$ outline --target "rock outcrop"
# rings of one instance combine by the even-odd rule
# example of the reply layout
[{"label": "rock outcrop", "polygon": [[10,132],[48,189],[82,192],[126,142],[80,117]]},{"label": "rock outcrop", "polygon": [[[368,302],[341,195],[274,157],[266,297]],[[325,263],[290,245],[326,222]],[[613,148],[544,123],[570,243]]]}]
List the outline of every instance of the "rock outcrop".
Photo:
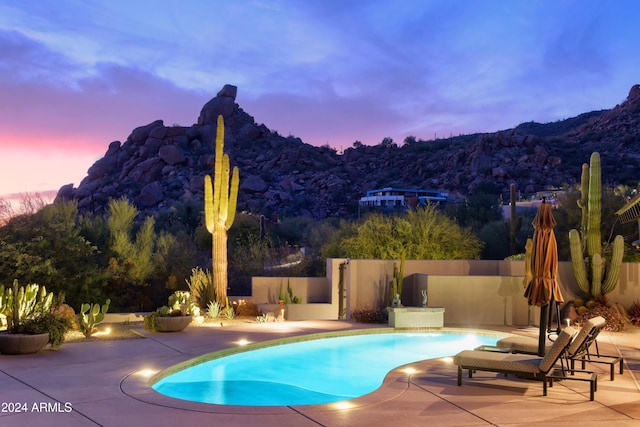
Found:
[{"label": "rock outcrop", "polygon": [[104,213],[110,199],[126,197],[146,214],[153,214],[186,200],[202,203],[204,174],[213,174],[213,143],[215,139],[217,115],[222,114],[225,120],[225,148],[240,171],[240,185],[238,209],[268,215],[323,217],[352,217],[358,214],[357,202],[366,190],[391,186],[432,189],[448,191],[453,199],[462,199],[486,181],[495,183],[507,196],[511,182],[527,194],[580,181],[581,163],[587,162],[592,151],[599,151],[602,157],[603,177],[622,183],[640,179],[640,86],[634,85],[625,102],[610,110],[587,113],[564,121],[546,124],[524,123],[516,128],[489,134],[474,134],[430,141],[412,141],[400,147],[387,143],[374,146],[357,145],[339,154],[327,147],[314,147],[293,136],[283,137],[258,123],[236,103],[237,88],[227,84],[217,95],[203,106],[196,124],[188,127],[166,126],[159,120],[134,129],[124,143],[116,141],[109,144],[104,157],[93,164],[77,188],[67,185],[60,189],[57,199],[77,199],[80,212]]}]

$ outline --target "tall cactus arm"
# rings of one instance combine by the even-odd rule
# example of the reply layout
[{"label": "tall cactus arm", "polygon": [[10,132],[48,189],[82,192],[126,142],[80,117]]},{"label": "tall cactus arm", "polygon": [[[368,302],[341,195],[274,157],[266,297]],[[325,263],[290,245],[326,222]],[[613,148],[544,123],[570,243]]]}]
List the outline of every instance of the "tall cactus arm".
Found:
[{"label": "tall cactus arm", "polygon": [[[213,212],[217,215],[220,209],[220,204],[222,195],[221,188],[223,182],[223,173],[224,153],[223,149],[224,143],[224,131],[225,131],[223,118],[220,114],[217,119],[216,141],[215,154],[214,176],[213,201]],[[224,175],[228,180],[228,174]]]},{"label": "tall cactus arm", "polygon": [[588,198],[589,182],[589,167],[586,163],[582,165],[581,174],[581,183],[580,187],[581,197],[577,202],[578,205],[582,212],[581,219],[581,226],[580,230],[582,250],[584,252],[586,249],[586,238],[587,234],[588,214],[588,204],[589,196]]},{"label": "tall cactus arm", "polygon": [[515,184],[510,184],[510,216],[509,221],[505,220],[504,224],[506,229],[509,234],[510,244],[510,254],[514,255],[516,251],[516,241],[517,233],[521,230],[523,221],[522,216],[517,216],[517,212]]},{"label": "tall cactus arm", "polygon": [[624,239],[622,235],[617,235],[613,243],[613,251],[612,256],[607,273],[607,276],[601,288],[603,294],[611,292],[616,286],[618,282],[622,262],[624,255]]},{"label": "tall cactus arm", "polygon": [[228,209],[228,215],[225,227],[228,230],[232,225],[235,219],[237,204],[239,184],[239,171],[237,167],[234,167],[232,173],[230,192],[229,196]]},{"label": "tall cactus arm", "polygon": [[204,192],[205,200],[204,207],[205,219],[206,227],[209,232],[213,234],[214,230],[214,215],[213,196],[212,180],[209,175],[205,175],[204,188]]},{"label": "tall cactus arm", "polygon": [[577,230],[572,229],[569,233],[571,260],[575,278],[580,289],[584,292],[590,294],[591,292],[589,280],[587,275],[586,268],[584,261],[580,236]]},{"label": "tall cactus arm", "polygon": [[592,278],[591,283],[591,296],[598,296],[602,294],[602,280],[605,260],[598,252],[591,257]]},{"label": "tall cactus arm", "polygon": [[587,230],[587,253],[591,258],[595,253],[600,254],[602,249],[601,230],[600,231],[601,219],[601,200],[602,196],[601,181],[601,166],[599,153],[595,152],[591,155],[590,161],[589,174],[590,174],[589,181],[588,219]]},{"label": "tall cactus arm", "polygon": [[219,191],[219,195],[215,197],[219,200],[218,209],[216,212],[216,221],[218,226],[225,227],[228,218],[229,186],[230,164],[230,160],[228,155],[224,154],[222,158],[222,169],[221,178],[215,177],[216,181],[220,180]]}]

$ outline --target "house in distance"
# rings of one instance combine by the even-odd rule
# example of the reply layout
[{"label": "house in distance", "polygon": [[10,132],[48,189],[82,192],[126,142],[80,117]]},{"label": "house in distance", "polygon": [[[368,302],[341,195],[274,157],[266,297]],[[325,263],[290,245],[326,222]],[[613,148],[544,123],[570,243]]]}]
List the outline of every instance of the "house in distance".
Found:
[{"label": "house in distance", "polygon": [[448,193],[434,190],[416,189],[409,189],[390,187],[385,188],[366,191],[366,195],[359,199],[359,206],[361,211],[379,210],[382,211],[401,211],[419,206],[424,206],[430,203],[441,204],[446,203],[448,197]]}]

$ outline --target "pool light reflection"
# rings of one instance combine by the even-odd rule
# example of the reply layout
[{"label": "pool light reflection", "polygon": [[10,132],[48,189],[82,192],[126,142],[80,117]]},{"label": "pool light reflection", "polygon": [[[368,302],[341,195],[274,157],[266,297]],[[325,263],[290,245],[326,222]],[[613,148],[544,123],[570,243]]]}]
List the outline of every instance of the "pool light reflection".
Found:
[{"label": "pool light reflection", "polygon": [[111,329],[110,327],[106,327],[103,331],[94,332],[93,335],[95,336],[99,336],[108,335],[111,333]]},{"label": "pool light reflection", "polygon": [[341,410],[345,410],[354,408],[355,406],[354,404],[349,401],[343,401],[341,402],[331,403],[330,406],[335,409]]},{"label": "pool light reflection", "polygon": [[157,370],[152,369],[148,368],[144,368],[146,369],[142,369],[136,372],[135,375],[140,376],[147,378],[149,378],[156,374],[159,371]]}]

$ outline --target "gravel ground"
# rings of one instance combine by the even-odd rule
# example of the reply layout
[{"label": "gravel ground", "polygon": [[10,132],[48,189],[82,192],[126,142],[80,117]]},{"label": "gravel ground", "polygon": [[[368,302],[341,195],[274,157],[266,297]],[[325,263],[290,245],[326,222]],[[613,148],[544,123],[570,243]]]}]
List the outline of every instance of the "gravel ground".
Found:
[{"label": "gravel ground", "polygon": [[65,336],[65,342],[101,341],[128,339],[139,339],[144,338],[131,330],[136,329],[140,329],[144,327],[143,322],[139,321],[140,322],[118,323],[102,323],[97,326],[98,332],[87,338],[79,331],[70,331]]},{"label": "gravel ground", "polygon": [[[65,338],[65,342],[73,342],[104,341],[126,339],[143,339],[144,337],[134,331],[144,329],[144,325],[143,321],[135,321],[124,323],[102,323],[97,326],[98,332],[87,338],[79,331],[71,331],[66,334]],[[209,326],[211,323],[223,326],[236,325],[246,323],[255,323],[255,317],[245,317],[243,316],[232,319],[225,318],[205,319],[201,322],[193,321],[189,327],[196,327]]]}]

